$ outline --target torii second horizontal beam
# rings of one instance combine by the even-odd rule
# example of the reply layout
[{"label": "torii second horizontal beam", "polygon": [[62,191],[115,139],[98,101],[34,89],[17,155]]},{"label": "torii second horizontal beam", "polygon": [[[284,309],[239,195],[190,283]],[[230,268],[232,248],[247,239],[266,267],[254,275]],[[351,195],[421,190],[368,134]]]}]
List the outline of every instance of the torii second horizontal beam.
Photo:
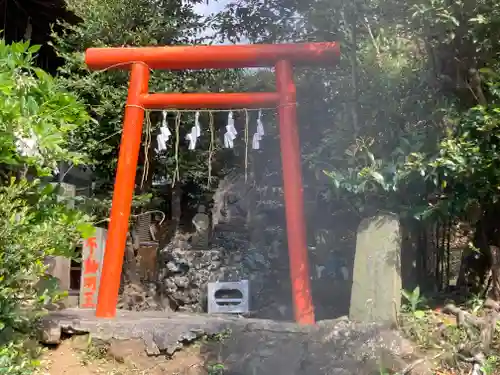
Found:
[{"label": "torii second horizontal beam", "polygon": [[238,109],[273,108],[278,106],[280,98],[278,93],[267,92],[255,93],[157,93],[141,95],[139,101],[145,109]]}]

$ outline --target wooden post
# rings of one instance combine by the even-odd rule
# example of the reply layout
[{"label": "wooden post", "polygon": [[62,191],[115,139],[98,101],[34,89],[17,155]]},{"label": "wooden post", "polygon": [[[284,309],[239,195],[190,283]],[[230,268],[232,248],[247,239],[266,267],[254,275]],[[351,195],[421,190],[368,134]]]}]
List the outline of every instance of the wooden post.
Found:
[{"label": "wooden post", "polygon": [[279,118],[280,143],[281,148],[285,206],[290,272],[295,319],[300,324],[315,324],[314,308],[310,283],[308,253],[306,237],[306,226],[304,214],[304,205],[302,176],[301,153],[296,114],[296,90],[294,81],[292,63],[283,59],[276,64],[276,72],[277,90],[280,95]]},{"label": "wooden post", "polygon": [[141,143],[143,123],[145,111],[140,100],[140,95],[148,92],[149,68],[145,63],[134,63],[131,70],[128,97],[125,113],[124,124],[120,148],[114,192],[113,196],[109,229],[109,233],[106,244],[106,249],[102,275],[102,282],[99,289],[99,296],[95,316],[112,318],[116,315],[116,311],[127,236],[129,228],[129,220],[135,183],[136,171]]}]

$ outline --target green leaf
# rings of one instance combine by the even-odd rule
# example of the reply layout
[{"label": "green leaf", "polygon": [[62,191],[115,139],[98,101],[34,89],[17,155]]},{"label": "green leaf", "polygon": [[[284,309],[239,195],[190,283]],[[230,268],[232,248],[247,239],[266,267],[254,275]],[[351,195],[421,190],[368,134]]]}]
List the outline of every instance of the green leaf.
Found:
[{"label": "green leaf", "polygon": [[401,292],[403,297],[409,302],[411,301],[411,296],[407,291],[403,289]]},{"label": "green leaf", "polygon": [[495,72],[493,69],[486,67],[482,67],[484,68],[480,68],[479,71],[480,73],[492,75],[496,73]]},{"label": "green leaf", "polygon": [[413,314],[415,318],[420,319],[421,319],[425,318],[426,314],[425,311],[419,310],[415,310]]},{"label": "green leaf", "polygon": [[38,52],[41,48],[41,45],[31,45],[33,46],[29,47],[28,52],[33,54]]},{"label": "green leaf", "polygon": [[95,231],[95,227],[91,224],[87,223],[80,223],[77,225],[77,229],[78,231],[81,235],[83,239],[86,239],[94,235]]},{"label": "green leaf", "polygon": [[46,196],[50,195],[54,193],[58,187],[58,185],[56,184],[46,184],[43,188],[40,193],[42,196]]},{"label": "green leaf", "polygon": [[46,72],[39,68],[35,68],[33,69],[38,79],[42,80],[43,81],[47,80],[49,77],[49,76]]},{"label": "green leaf", "polygon": [[420,287],[418,286],[416,286],[412,293],[412,294],[415,299],[419,299],[420,297]]}]

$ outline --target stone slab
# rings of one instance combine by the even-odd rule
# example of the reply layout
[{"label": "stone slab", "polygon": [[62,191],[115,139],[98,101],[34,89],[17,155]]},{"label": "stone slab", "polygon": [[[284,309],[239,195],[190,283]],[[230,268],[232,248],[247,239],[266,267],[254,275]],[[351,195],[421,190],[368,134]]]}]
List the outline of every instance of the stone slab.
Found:
[{"label": "stone slab", "polygon": [[[224,364],[228,374],[239,375],[269,374],[278,375],[326,375],[330,374],[365,375],[379,373],[380,367],[393,368],[398,371],[412,360],[413,348],[395,332],[382,325],[354,323],[344,319],[332,321],[323,321],[314,326],[301,326],[291,323],[223,316],[156,312],[131,312],[119,311],[115,319],[97,319],[90,310],[69,309],[52,313],[42,321],[44,343],[55,343],[60,339],[61,331],[67,334],[88,333],[95,339],[107,341],[114,340],[144,340],[147,354],[156,356],[163,355],[171,356],[186,345],[197,343],[207,346],[204,349],[208,363],[215,361]],[[210,345],[200,338],[208,336],[220,335],[225,338],[220,340],[210,340]]]},{"label": "stone slab", "polygon": [[156,280],[157,268],[157,262],[158,244],[141,244],[141,245],[137,253],[137,260],[139,268],[140,275],[143,280],[151,281],[152,282]]},{"label": "stone slab", "polygon": [[80,290],[80,297],[79,304],[80,308],[88,308],[92,309],[96,307],[101,274],[105,250],[105,247],[107,235],[107,230],[103,228],[95,228],[95,232],[93,236],[84,240],[82,251],[82,268]]},{"label": "stone slab", "polygon": [[73,209],[75,208],[76,186],[71,184],[61,182],[59,183],[53,183],[52,185],[56,186],[59,189],[57,194],[61,196],[60,201],[65,200],[69,208]]},{"label": "stone slab", "polygon": [[356,246],[349,316],[352,320],[368,322],[372,321],[396,323],[397,317],[401,302],[401,291],[402,287],[401,274],[401,236],[400,225],[397,215],[381,214],[364,220],[359,224]]},{"label": "stone slab", "polygon": [[[67,292],[70,290],[70,276],[71,260],[72,259],[60,256],[54,257],[47,257],[44,263],[48,266],[47,273],[57,279],[59,283],[59,290]],[[76,188],[74,185],[65,183],[51,184],[58,189],[58,201],[66,200],[67,206],[73,210],[75,203],[74,199],[76,195]]]},{"label": "stone slab", "polygon": [[71,259],[65,257],[59,256],[53,257],[47,257],[45,260],[45,264],[48,265],[47,273],[54,277],[58,280],[58,289],[61,291],[70,291],[70,275]]}]

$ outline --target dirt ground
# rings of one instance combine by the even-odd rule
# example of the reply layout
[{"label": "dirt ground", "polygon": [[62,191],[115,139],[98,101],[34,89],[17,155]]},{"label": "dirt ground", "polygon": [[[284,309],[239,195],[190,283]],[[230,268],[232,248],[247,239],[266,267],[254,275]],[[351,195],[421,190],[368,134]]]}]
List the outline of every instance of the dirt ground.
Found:
[{"label": "dirt ground", "polygon": [[[212,348],[212,354],[214,346],[206,342],[202,345],[195,344],[176,353],[172,358],[168,359],[164,356],[152,357],[146,355],[145,348],[142,341],[112,341],[105,345],[95,341],[88,336],[75,336],[62,342],[59,346],[46,349],[41,359],[41,366],[35,375],[221,375],[225,373],[224,365],[211,355],[207,354],[207,345]],[[432,375],[463,375],[463,372],[444,371],[434,370]],[[488,375],[500,374],[496,371]]]},{"label": "dirt ground", "polygon": [[36,375],[150,375],[209,375],[222,373],[222,365],[217,363],[207,364],[199,346],[194,346],[177,353],[170,360],[163,357],[148,357],[145,353],[143,343],[134,341],[115,342],[105,347],[97,345],[87,336],[80,336],[63,341],[58,347],[48,348],[41,359],[42,366]]}]

